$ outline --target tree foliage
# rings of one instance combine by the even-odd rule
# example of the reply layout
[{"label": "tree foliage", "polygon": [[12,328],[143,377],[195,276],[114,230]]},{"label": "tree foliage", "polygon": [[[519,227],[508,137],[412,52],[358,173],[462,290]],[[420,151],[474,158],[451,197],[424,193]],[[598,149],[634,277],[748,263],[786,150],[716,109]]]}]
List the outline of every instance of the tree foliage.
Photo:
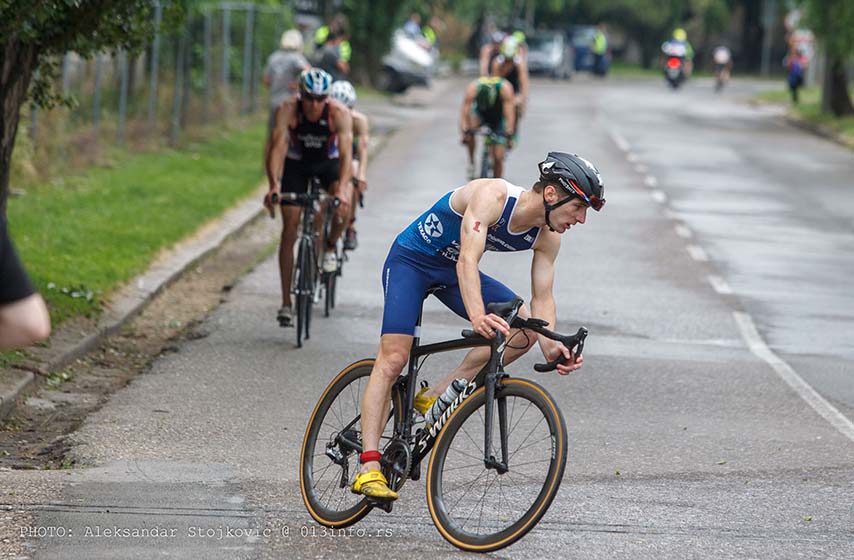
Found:
[{"label": "tree foliage", "polygon": [[854,3],[849,0],[805,0],[806,15],[805,24],[814,32],[827,54],[828,60],[826,71],[828,75],[823,87],[823,109],[828,109],[837,116],[854,114],[854,109],[848,89],[848,83],[845,64],[854,54]]},{"label": "tree foliage", "polygon": [[[139,49],[151,35],[153,28],[153,3],[149,0],[0,0],[0,212],[5,212],[11,154],[18,125],[20,109],[30,91],[37,105],[49,106],[58,99],[52,87],[56,77],[60,55],[68,51],[74,51],[84,57],[89,57],[101,50],[120,48],[130,50]],[[164,22],[170,22],[181,16],[182,6],[178,0],[161,0],[164,7]]]}]

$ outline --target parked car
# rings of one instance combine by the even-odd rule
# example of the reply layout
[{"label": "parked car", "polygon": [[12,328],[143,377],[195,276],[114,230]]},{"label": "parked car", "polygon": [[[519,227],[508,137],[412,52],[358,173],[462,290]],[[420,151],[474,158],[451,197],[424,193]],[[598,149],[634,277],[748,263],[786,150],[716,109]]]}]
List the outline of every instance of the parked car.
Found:
[{"label": "parked car", "polygon": [[569,33],[571,43],[574,50],[574,67],[575,71],[592,71],[594,68],[594,56],[592,50],[596,27],[591,25],[578,25],[572,27]]},{"label": "parked car", "polygon": [[383,57],[380,89],[394,93],[402,93],[413,85],[428,86],[435,70],[439,52],[434,48],[429,50],[416,39],[406,34],[403,30],[399,29],[393,34],[391,51]]},{"label": "parked car", "polygon": [[528,69],[531,74],[543,74],[560,79],[570,79],[572,71],[572,54],[564,35],[558,32],[539,32],[530,36],[526,40],[528,47]]}]

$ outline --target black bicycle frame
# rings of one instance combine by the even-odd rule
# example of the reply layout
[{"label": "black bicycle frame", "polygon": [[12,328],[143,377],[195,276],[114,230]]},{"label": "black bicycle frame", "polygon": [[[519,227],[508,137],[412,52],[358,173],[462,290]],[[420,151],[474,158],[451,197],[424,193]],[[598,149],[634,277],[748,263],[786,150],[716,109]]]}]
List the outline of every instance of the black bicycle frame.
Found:
[{"label": "black bicycle frame", "polygon": [[[503,366],[503,355],[507,345],[505,336],[499,332],[492,340],[484,338],[471,331],[464,331],[464,338],[428,344],[420,346],[421,315],[419,315],[411,350],[407,375],[401,377],[393,387],[401,396],[406,398],[402,409],[408,412],[402,415],[401,423],[397,426],[394,433],[403,437],[411,444],[413,465],[418,465],[431,450],[438,436],[451,414],[470,396],[480,387],[486,385],[486,408],[484,454],[484,463],[487,468],[496,468],[501,474],[507,470],[507,431],[506,402],[499,401],[499,417],[502,448],[502,461],[498,462],[492,454],[492,437],[494,422],[494,414],[492,404],[495,399],[495,391],[501,379],[506,376]],[[431,427],[417,431],[413,439],[412,430],[414,426],[412,411],[417,385],[418,362],[420,358],[432,354],[479,347],[491,347],[490,359],[461,393],[448,407]],[[509,320],[513,320],[518,312],[518,305]]]}]

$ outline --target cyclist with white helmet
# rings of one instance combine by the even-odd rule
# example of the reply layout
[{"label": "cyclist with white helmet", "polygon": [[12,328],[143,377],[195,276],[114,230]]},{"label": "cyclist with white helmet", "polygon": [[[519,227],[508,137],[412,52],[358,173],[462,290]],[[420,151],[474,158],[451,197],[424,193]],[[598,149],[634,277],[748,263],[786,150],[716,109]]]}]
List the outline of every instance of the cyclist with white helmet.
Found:
[{"label": "cyclist with white helmet", "polygon": [[[383,267],[384,310],[379,351],[363,395],[361,410],[362,448],[360,473],[355,480],[351,491],[379,500],[394,500],[399,496],[390,488],[380,469],[380,436],[389,417],[390,390],[407,363],[424,297],[429,291],[459,316],[471,321],[474,331],[487,338],[493,338],[499,330],[513,342],[506,345],[505,365],[520,357],[537,342],[548,362],[564,357],[557,369],[564,376],[581,367],[582,359],[558,342],[530,333],[515,339],[507,322],[497,315],[485,312],[488,304],[513,300],[517,295],[499,281],[479,271],[479,263],[485,251],[506,252],[532,250],[530,312],[524,305],[519,314],[525,319],[533,315],[555,325],[556,306],[553,290],[556,260],[562,235],[575,225],[585,223],[588,209],[600,210],[605,203],[603,181],[597,169],[587,160],[574,154],[551,151],[539,165],[539,178],[530,191],[501,179],[478,179],[447,193],[400,233],[395,240]],[[415,397],[413,405],[422,414],[429,411],[436,399],[455,378],[473,379],[490,357],[490,348],[480,347],[470,351],[456,370],[432,388],[425,388]]]},{"label": "cyclist with white helmet", "polygon": [[498,76],[508,81],[513,87],[516,105],[516,121],[515,132],[518,136],[520,121],[525,110],[529,93],[529,74],[525,52],[517,38],[511,35],[504,39],[501,45],[501,51],[491,63],[491,76]]},{"label": "cyclist with white helmet", "polygon": [[366,115],[354,109],[357,99],[355,88],[349,81],[341,80],[333,83],[330,92],[331,97],[337,100],[350,109],[353,121],[353,173],[355,190],[353,196],[351,217],[345,237],[344,248],[350,251],[355,250],[358,244],[355,226],[357,208],[360,197],[367,191],[367,175],[369,136],[369,121]]},{"label": "cyclist with white helmet", "polygon": [[332,80],[328,73],[315,67],[302,72],[299,82],[300,92],[298,96],[285,100],[277,109],[266,166],[269,188],[263,203],[273,213],[276,197],[280,200],[283,227],[279,252],[282,305],[276,316],[281,326],[292,326],[293,316],[290,288],[293,266],[293,249],[296,240],[301,209],[296,202],[281,199],[280,193],[305,193],[310,178],[319,177],[322,187],[340,201],[322,263],[324,271],[334,272],[338,265],[334,245],[343,232],[349,220],[353,188],[351,182],[352,171],[351,167],[353,134],[350,110],[329,96]]}]

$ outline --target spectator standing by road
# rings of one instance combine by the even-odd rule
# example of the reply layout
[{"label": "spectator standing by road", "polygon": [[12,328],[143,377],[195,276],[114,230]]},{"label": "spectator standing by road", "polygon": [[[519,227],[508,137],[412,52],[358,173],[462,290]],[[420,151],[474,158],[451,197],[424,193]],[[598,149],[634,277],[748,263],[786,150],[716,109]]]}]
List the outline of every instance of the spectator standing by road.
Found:
[{"label": "spectator standing by road", "polygon": [[28,346],[48,338],[50,334],[50,320],[47,308],[43,299],[34,289],[17,255],[8,233],[5,215],[0,214],[0,351]]},{"label": "spectator standing by road", "polygon": [[333,80],[345,80],[349,72],[349,64],[342,58],[340,47],[347,37],[344,31],[338,31],[330,34],[322,47],[316,51],[313,58],[314,66],[324,70],[332,76]]},{"label": "spectator standing by road", "polygon": [[264,84],[270,89],[270,118],[268,124],[268,136],[271,129],[277,107],[287,99],[298,92],[299,86],[299,77],[302,71],[308,69],[310,65],[303,53],[303,41],[302,36],[298,30],[292,29],[283,33],[279,49],[269,56],[263,75]]},{"label": "spectator standing by road", "polygon": [[784,61],[787,72],[787,82],[790,90],[793,104],[797,104],[799,100],[799,94],[798,90],[804,85],[806,71],[809,63],[805,48],[800,46],[791,46],[789,52]]},{"label": "spectator standing by road", "polygon": [[593,74],[604,78],[607,70],[607,56],[608,42],[606,32],[606,27],[604,23],[600,22],[597,26],[594,36],[592,50],[594,58]]}]

